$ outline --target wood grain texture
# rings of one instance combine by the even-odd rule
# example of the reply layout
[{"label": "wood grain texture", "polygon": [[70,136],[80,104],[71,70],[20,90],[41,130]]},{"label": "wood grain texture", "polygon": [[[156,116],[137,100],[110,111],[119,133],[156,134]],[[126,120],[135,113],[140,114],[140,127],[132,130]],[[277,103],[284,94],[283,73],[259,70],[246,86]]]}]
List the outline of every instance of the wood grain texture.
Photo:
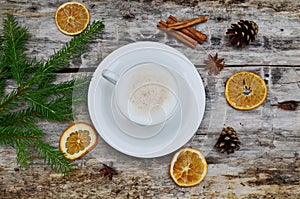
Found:
[{"label": "wood grain texture", "polygon": [[[73,63],[78,67],[96,67],[103,58],[120,46],[133,42],[146,40],[162,42],[174,47],[181,51],[194,63],[198,65],[203,65],[203,59],[210,53],[218,52],[220,56],[225,56],[227,65],[299,65],[298,53],[300,47],[299,4],[292,1],[288,3],[275,3],[271,4],[264,1],[252,1],[244,3],[235,4],[229,3],[221,3],[217,1],[207,2],[199,2],[194,6],[183,6],[172,3],[164,3],[152,1],[143,3],[135,2],[127,3],[127,1],[85,1],[91,12],[91,20],[104,20],[106,28],[102,36],[82,58],[80,63]],[[53,53],[53,51],[58,49],[71,38],[57,31],[53,17],[56,9],[60,4],[58,1],[53,2],[33,1],[26,1],[26,4],[16,3],[12,1],[6,2],[2,0],[1,5],[3,5],[2,13],[12,13],[19,17],[21,22],[29,28],[32,35],[32,41],[29,45],[29,55],[44,59]],[[165,19],[171,14],[180,19],[188,19],[203,15],[207,15],[210,19],[205,23],[198,25],[197,29],[210,36],[203,45],[198,45],[196,50],[190,49],[183,44],[174,39],[169,37],[163,32],[156,28],[156,23],[161,19]],[[257,39],[249,46],[243,49],[239,49],[229,45],[227,38],[224,36],[227,29],[231,24],[239,21],[241,19],[246,19],[255,21],[259,26],[259,33]],[[131,19],[125,19],[129,12],[135,17]]]},{"label": "wood grain texture", "polygon": [[[300,101],[300,2],[279,0],[270,2],[266,0],[218,1],[180,0],[166,1],[158,0],[118,1],[103,0],[101,1],[84,1],[91,13],[91,20],[103,20],[106,26],[105,31],[89,50],[70,64],[69,68],[87,68],[90,74],[109,53],[122,46],[137,41],[154,41],[170,45],[185,54],[196,66],[203,80],[206,93],[206,106],[204,118],[194,137],[185,145],[199,148],[205,153],[209,166],[209,173],[203,183],[191,188],[180,188],[173,183],[168,173],[168,167],[172,154],[160,158],[142,159],[127,156],[113,149],[101,139],[95,149],[76,162],[78,166],[75,172],[66,177],[51,171],[40,159],[36,158],[29,169],[21,169],[16,164],[16,153],[12,148],[0,146],[0,198],[151,198],[282,198],[300,198],[300,162],[299,158],[300,136],[300,109],[289,111],[278,109],[277,104],[282,101],[291,100]],[[53,17],[56,9],[63,1],[0,0],[0,22],[8,12],[14,14],[20,23],[27,26],[32,36],[28,45],[28,56],[46,59],[71,38],[60,33],[56,27]],[[234,73],[242,70],[251,71],[259,75],[267,82],[268,94],[266,102],[256,109],[249,111],[238,111],[228,105],[224,96],[224,86],[227,79]],[[196,28],[209,36],[207,41],[193,50],[157,29],[155,24],[161,19],[165,19],[171,14],[180,19],[187,19],[203,15],[209,16],[209,20]],[[259,33],[257,39],[248,47],[240,49],[230,46],[224,34],[231,24],[240,19],[251,19],[259,24]],[[213,147],[222,128],[230,125],[236,130],[241,142],[241,149],[230,155],[220,153]],[[204,69],[204,61],[208,54],[216,52],[225,59],[226,66],[218,76],[209,76]],[[58,147],[59,136],[69,124],[41,121],[39,124],[46,133],[45,140]],[[101,162],[107,163],[112,162],[119,174],[110,181],[99,173]],[[56,76],[58,82],[80,75],[85,72],[71,73],[72,70],[66,70]],[[80,113],[75,121],[90,121],[86,105],[82,105]],[[7,90],[14,88],[14,82],[9,82]]]}]

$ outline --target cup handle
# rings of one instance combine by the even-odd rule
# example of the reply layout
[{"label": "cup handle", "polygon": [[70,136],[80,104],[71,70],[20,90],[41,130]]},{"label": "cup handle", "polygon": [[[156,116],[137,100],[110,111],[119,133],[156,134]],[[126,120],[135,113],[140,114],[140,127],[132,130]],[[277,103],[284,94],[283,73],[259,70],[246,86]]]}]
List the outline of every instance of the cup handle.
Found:
[{"label": "cup handle", "polygon": [[116,85],[117,82],[119,78],[119,76],[115,73],[107,69],[104,69],[102,72],[102,77],[104,78],[111,83],[115,85]]}]

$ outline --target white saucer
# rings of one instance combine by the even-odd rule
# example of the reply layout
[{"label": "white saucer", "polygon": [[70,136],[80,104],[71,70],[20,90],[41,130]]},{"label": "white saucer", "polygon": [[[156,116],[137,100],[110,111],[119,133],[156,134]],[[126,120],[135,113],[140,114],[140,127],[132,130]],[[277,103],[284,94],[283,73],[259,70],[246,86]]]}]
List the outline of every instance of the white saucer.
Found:
[{"label": "white saucer", "polygon": [[[192,63],[186,57],[176,50],[163,44],[152,42],[138,42],[121,47],[112,53],[103,60],[95,72],[90,84],[88,96],[88,106],[91,119],[96,129],[100,135],[106,142],[119,151],[132,156],[148,158],[162,156],[172,152],[184,145],[194,134],[197,130],[203,117],[205,106],[205,94],[203,84],[199,74]],[[147,139],[141,139],[128,135],[119,129],[113,117],[111,105],[111,99],[113,91],[113,85],[106,81],[101,75],[103,69],[108,68],[120,74],[132,66],[145,61],[156,62],[172,69],[179,73],[184,80],[186,80],[186,84],[192,91],[190,96],[183,95],[182,104],[185,105],[181,107],[182,117],[181,121],[176,120],[176,117],[170,119],[159,133]],[[186,89],[181,89],[184,93]]]}]

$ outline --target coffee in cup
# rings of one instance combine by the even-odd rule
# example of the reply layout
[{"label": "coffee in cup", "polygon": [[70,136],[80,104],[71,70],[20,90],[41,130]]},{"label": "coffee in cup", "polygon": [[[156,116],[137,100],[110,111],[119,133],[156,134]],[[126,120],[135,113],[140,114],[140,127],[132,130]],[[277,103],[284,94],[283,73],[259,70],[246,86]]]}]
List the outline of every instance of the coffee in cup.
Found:
[{"label": "coffee in cup", "polygon": [[123,115],[131,121],[141,125],[155,125],[164,122],[174,114],[178,104],[178,89],[176,81],[173,75],[167,68],[156,63],[146,62],[133,66],[118,77],[114,72],[105,69],[102,74],[106,79],[116,84],[114,89],[117,107]]}]

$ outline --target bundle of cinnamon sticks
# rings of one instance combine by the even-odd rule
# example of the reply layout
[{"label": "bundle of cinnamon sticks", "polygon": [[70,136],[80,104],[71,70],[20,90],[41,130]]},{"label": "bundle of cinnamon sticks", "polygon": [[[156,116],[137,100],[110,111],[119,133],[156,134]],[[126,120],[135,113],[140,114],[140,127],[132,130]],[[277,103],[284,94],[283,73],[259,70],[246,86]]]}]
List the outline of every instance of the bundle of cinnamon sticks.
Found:
[{"label": "bundle of cinnamon sticks", "polygon": [[174,16],[170,15],[167,20],[166,22],[162,20],[159,21],[157,25],[158,28],[164,31],[168,34],[179,40],[192,48],[195,48],[197,43],[203,44],[207,37],[206,35],[192,27],[193,26],[208,20],[208,16],[203,16],[201,17],[188,20],[181,21],[177,20]]}]

